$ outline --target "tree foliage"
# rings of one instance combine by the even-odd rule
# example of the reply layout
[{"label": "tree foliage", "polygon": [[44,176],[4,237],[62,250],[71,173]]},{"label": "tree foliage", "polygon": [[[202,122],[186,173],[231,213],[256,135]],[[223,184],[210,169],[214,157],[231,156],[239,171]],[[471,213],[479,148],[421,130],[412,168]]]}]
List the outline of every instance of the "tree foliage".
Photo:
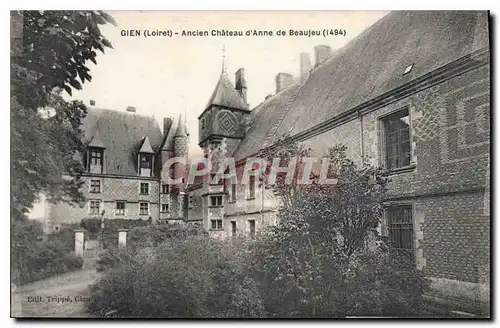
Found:
[{"label": "tree foliage", "polygon": [[21,217],[32,205],[40,193],[45,193],[50,201],[66,201],[72,203],[80,203],[83,199],[79,189],[82,183],[79,176],[83,169],[80,156],[83,150],[81,123],[87,112],[85,105],[79,101],[68,102],[63,99],[62,92],[66,92],[71,95],[71,88],[80,89],[85,81],[91,81],[88,65],[89,60],[96,63],[97,50],[103,51],[112,44],[102,35],[98,26],[109,22],[115,24],[114,19],[109,15],[100,11],[25,11],[11,13],[12,19],[21,25],[21,35],[14,33],[13,37],[22,40],[21,47],[11,49],[11,217]]},{"label": "tree foliage", "polygon": [[[250,252],[249,263],[269,314],[273,316],[339,317],[351,315],[409,315],[417,313],[426,282],[421,273],[412,268],[403,267],[388,256],[387,248],[378,230],[383,211],[382,203],[386,196],[387,179],[381,169],[367,165],[358,168],[354,162],[346,157],[344,146],[335,146],[328,151],[327,158],[331,164],[328,176],[337,178],[337,184],[320,184],[317,170],[311,172],[311,184],[287,183],[284,175],[277,177],[275,184],[271,186],[279,196],[281,201],[278,225],[265,231],[253,245]],[[299,168],[294,172],[294,182],[304,173],[300,161],[311,154],[311,150],[285,140],[277,144],[270,152],[262,154],[263,158],[282,157],[283,164],[289,162],[291,158],[298,158]],[[270,175],[266,174],[263,179],[264,184]]]}]

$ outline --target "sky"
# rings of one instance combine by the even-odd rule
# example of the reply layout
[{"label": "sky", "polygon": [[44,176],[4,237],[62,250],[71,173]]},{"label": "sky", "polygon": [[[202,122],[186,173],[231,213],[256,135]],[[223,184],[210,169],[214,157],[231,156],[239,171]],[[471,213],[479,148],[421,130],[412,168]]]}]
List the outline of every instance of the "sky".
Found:
[{"label": "sky", "polygon": [[[83,100],[88,106],[91,99],[96,102],[95,107],[125,111],[128,106],[136,107],[137,114],[155,116],[161,129],[164,116],[176,119],[179,114],[185,115],[190,137],[190,156],[202,155],[198,144],[198,117],[205,108],[221,74],[223,53],[225,47],[225,64],[227,73],[234,86],[234,73],[240,68],[244,68],[248,88],[246,92],[251,109],[261,103],[267,95],[275,93],[275,76],[281,72],[289,73],[298,79],[300,75],[300,53],[308,52],[314,66],[314,45],[329,45],[333,51],[342,47],[364,30],[388,13],[384,11],[286,11],[278,12],[262,11],[178,12],[168,11],[108,11],[118,23],[116,27],[109,24],[101,26],[101,32],[113,44],[113,49],[106,48],[105,53],[97,56],[97,65],[88,62],[92,81],[84,83],[82,91],[73,90],[73,96],[65,98]],[[200,36],[144,37],[145,30],[178,32],[208,30],[245,31],[249,30],[272,31],[274,36],[254,36],[245,37]],[[347,36],[276,36],[276,30],[285,30],[288,35],[290,29],[298,31],[333,29],[344,29]],[[31,211],[30,217],[42,218],[47,215],[45,202],[41,200]],[[122,36],[122,31],[140,30],[141,36]]]},{"label": "sky", "polygon": [[[330,11],[234,12],[128,11],[108,11],[117,20],[117,28],[109,24],[101,27],[101,31],[112,44],[114,49],[108,49],[97,57],[97,65],[89,64],[92,82],[84,84],[82,91],[73,91],[73,98],[82,100],[88,105],[90,100],[96,100],[96,107],[120,110],[125,110],[127,106],[135,106],[139,114],[154,116],[162,127],[163,117],[177,117],[180,113],[185,114],[190,135],[190,153],[198,151],[198,117],[206,106],[221,73],[223,47],[225,51],[227,73],[234,86],[234,74],[237,69],[244,68],[248,87],[248,101],[251,108],[262,102],[267,95],[275,93],[275,76],[280,72],[290,73],[298,78],[300,70],[299,58],[301,52],[308,52],[314,65],[314,46],[321,44],[329,45],[334,51],[343,46],[387,13],[379,11]],[[174,32],[208,30],[248,31],[254,29],[264,31],[273,31],[273,36],[228,37],[214,36],[169,36],[144,37],[144,30]],[[346,36],[311,37],[289,36],[276,36],[276,30],[284,30],[288,33],[290,29],[305,30],[345,29]],[[141,30],[141,36],[122,36],[122,30]]]}]

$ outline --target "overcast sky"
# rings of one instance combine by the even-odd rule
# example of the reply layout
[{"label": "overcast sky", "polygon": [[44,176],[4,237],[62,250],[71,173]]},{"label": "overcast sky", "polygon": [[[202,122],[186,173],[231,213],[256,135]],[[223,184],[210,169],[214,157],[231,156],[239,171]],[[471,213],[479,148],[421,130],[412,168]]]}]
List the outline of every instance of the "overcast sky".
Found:
[{"label": "overcast sky", "polygon": [[[313,46],[325,43],[335,50],[343,46],[387,13],[371,11],[251,12],[178,12],[156,11],[115,11],[109,13],[116,19],[118,26],[107,25],[100,28],[115,48],[97,56],[97,65],[90,64],[92,82],[84,85],[82,91],[73,92],[73,98],[83,100],[87,105],[91,99],[96,101],[97,107],[120,110],[125,110],[127,106],[137,106],[137,113],[154,116],[162,126],[163,117],[174,117],[180,113],[186,112],[192,152],[197,150],[198,137],[197,118],[204,108],[221,74],[222,48],[225,44],[227,73],[234,85],[234,72],[241,67],[245,68],[248,87],[248,101],[252,108],[264,100],[265,96],[275,92],[275,75],[280,72],[286,72],[298,77],[300,72],[299,57],[301,52],[309,52],[314,65]],[[180,33],[184,30],[273,30],[321,30],[326,29],[345,29],[348,36],[310,37],[270,36],[262,37],[185,37],[179,36],[167,37],[121,36],[121,30],[171,30]]]}]

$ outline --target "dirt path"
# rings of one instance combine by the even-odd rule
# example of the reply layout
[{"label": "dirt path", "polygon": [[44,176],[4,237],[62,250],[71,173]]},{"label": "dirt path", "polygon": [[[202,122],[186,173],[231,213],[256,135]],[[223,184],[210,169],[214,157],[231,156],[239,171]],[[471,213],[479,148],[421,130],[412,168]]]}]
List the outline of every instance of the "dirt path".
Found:
[{"label": "dirt path", "polygon": [[11,301],[11,316],[19,318],[24,317],[86,317],[84,310],[85,304],[89,299],[90,290],[89,285],[93,284],[98,276],[98,273],[92,268],[67,273],[18,287],[12,294]]}]

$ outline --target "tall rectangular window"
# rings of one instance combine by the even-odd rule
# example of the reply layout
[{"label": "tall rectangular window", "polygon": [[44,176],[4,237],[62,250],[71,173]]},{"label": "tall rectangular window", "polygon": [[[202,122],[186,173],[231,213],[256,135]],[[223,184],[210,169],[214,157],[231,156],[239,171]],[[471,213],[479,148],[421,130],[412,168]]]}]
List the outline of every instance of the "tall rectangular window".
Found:
[{"label": "tall rectangular window", "polygon": [[139,205],[139,214],[142,215],[149,215],[149,203],[147,202],[140,202]]},{"label": "tall rectangular window", "polygon": [[237,198],[236,193],[236,185],[237,184],[233,183],[231,185],[231,200],[232,202],[236,202]]},{"label": "tall rectangular window", "polygon": [[413,226],[412,205],[406,205],[402,206],[397,206],[386,208],[387,233],[388,237],[390,255],[392,259],[396,260],[400,263],[412,266],[414,263],[414,233]]},{"label": "tall rectangular window", "polygon": [[168,211],[168,204],[161,204],[161,212],[163,213],[167,213]]},{"label": "tall rectangular window", "polygon": [[385,145],[385,150],[384,158],[387,169],[391,170],[404,167],[409,166],[411,161],[410,121],[408,109],[403,109],[382,119]]},{"label": "tall rectangular window", "polygon": [[231,221],[231,226],[232,236],[236,236],[237,232],[237,230],[236,221]]},{"label": "tall rectangular window", "polygon": [[101,191],[101,181],[99,180],[91,180],[90,183],[90,193],[100,193]]},{"label": "tall rectangular window", "polygon": [[143,195],[149,195],[149,183],[140,183],[140,194]]},{"label": "tall rectangular window", "polygon": [[90,200],[89,209],[89,214],[94,215],[99,215],[100,213],[100,200]]},{"label": "tall rectangular window", "polygon": [[115,205],[115,214],[118,215],[125,215],[125,202],[123,201],[117,201]]},{"label": "tall rectangular window", "polygon": [[255,235],[255,220],[249,220],[248,223],[249,221],[250,235],[253,236]]},{"label": "tall rectangular window", "polygon": [[90,164],[93,165],[101,165],[102,167],[103,161],[103,149],[97,148],[92,148],[89,150],[90,156]]},{"label": "tall rectangular window", "polygon": [[255,176],[251,175],[250,177],[249,175],[249,198],[255,198]]},{"label": "tall rectangular window", "polygon": [[162,184],[161,188],[162,187],[161,191],[162,189],[162,194],[166,194],[169,193],[169,185],[167,184]]}]

